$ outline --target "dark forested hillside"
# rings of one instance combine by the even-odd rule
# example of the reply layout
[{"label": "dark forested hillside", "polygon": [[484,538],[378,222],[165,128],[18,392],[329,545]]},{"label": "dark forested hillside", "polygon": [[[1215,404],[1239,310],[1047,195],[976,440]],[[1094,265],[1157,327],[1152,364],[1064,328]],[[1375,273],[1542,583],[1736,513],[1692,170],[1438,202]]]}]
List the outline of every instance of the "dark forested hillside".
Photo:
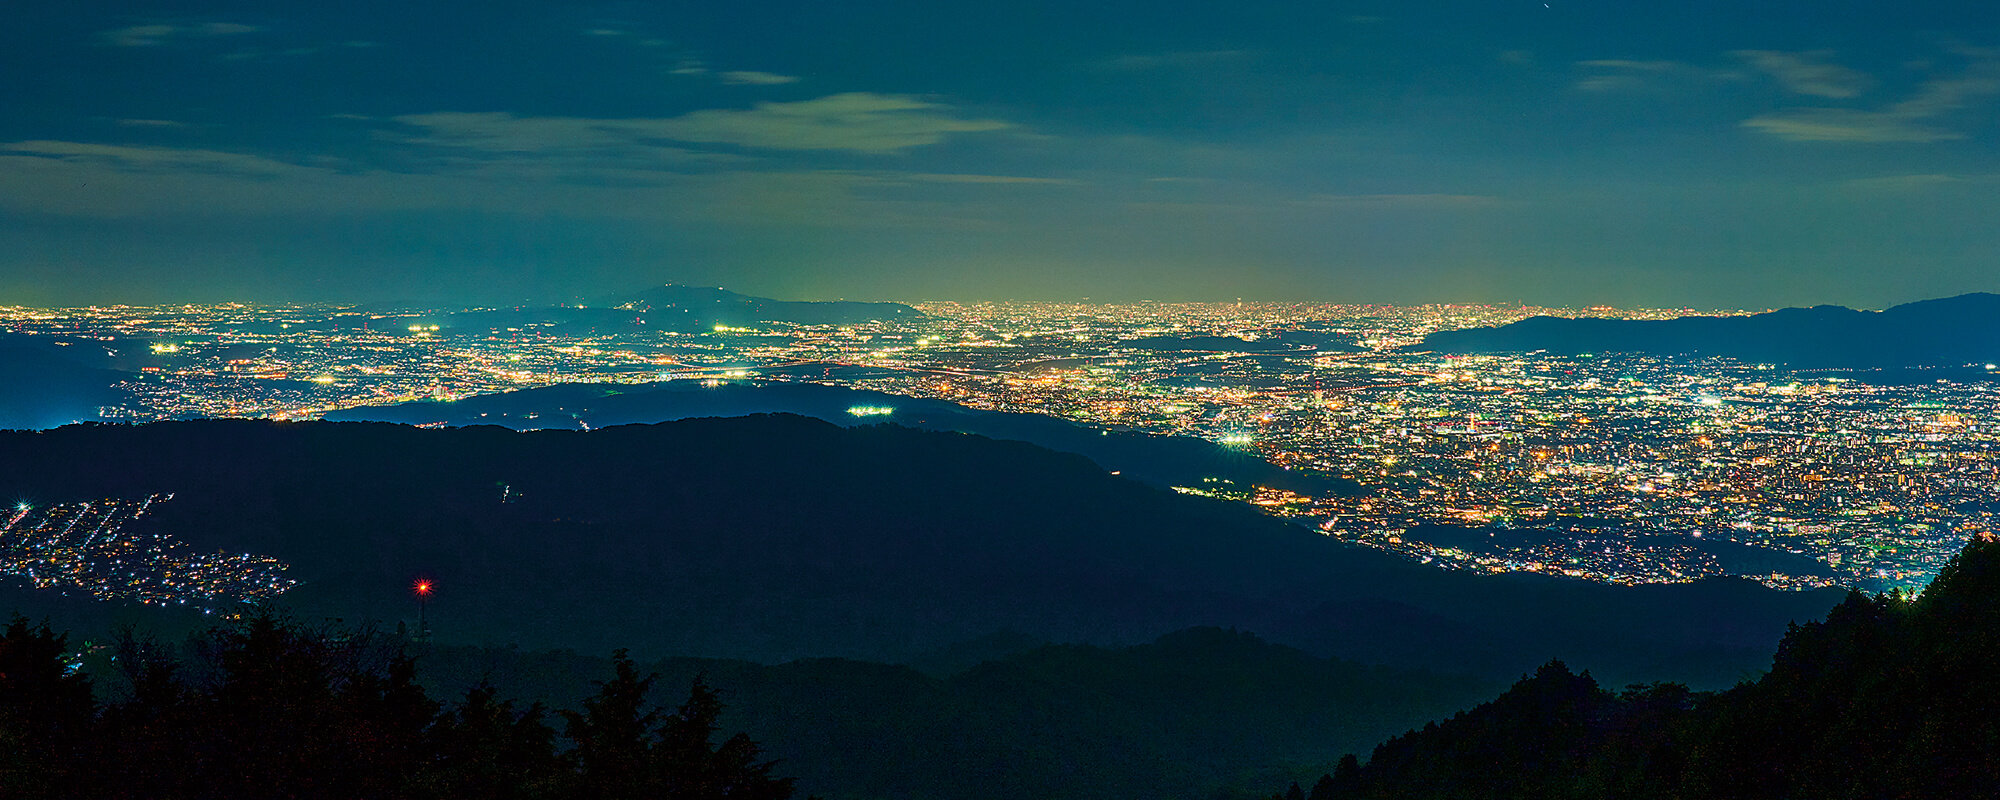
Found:
[{"label": "dark forested hillside", "polygon": [[981,437],[886,427],[848,429],[793,416],[698,420],[590,431],[426,430],[394,425],[228,421],[70,427],[42,433],[0,433],[0,487],[31,501],[175,493],[142,521],[202,548],[268,554],[289,562],[302,585],[283,597],[302,614],[391,622],[416,616],[408,584],[420,574],[437,582],[428,610],[437,641],[672,655],[735,657],[771,662],[816,655],[899,661],[1005,629],[1053,642],[1129,644],[1195,625],[1235,626],[1314,652],[1365,661],[1509,676],[1559,654],[1622,680],[1678,679],[1719,686],[1760,665],[1789,620],[1816,618],[1833,598],[1777,592],[1742,581],[1630,588],[1527,576],[1487,577],[1433,570],[1333,541],[1239,505],[1165,492],[1107,474],[1084,458]]},{"label": "dark forested hillside", "polygon": [[1659,683],[1609,691],[1589,675],[1552,661],[1489,703],[1379,745],[1365,765],[1345,761],[1311,797],[1393,799],[1488,797],[1493,798],[1939,798],[1992,797],[2000,775],[2000,637],[2000,540],[1975,539],[1916,600],[1852,595],[1823,619],[1790,628],[1765,675],[1718,693],[1690,692],[1683,684]]},{"label": "dark forested hillside", "polygon": [[403,640],[360,629],[305,625],[264,609],[228,624],[205,628],[181,645],[127,635],[110,647],[85,648],[80,660],[99,669],[81,670],[75,645],[63,634],[17,617],[0,630],[0,798],[200,798],[210,800],[461,797],[595,800],[610,797],[735,798],[743,800],[783,800],[793,794],[792,778],[778,777],[757,744],[744,734],[722,736],[720,695],[698,678],[690,683],[686,701],[675,708],[658,695],[658,676],[641,673],[620,650],[581,697],[557,712],[537,704],[518,705],[482,684],[440,703],[415,681],[416,663]]},{"label": "dark forested hillside", "polygon": [[[1419,720],[1442,716],[1493,690],[1490,682],[1321,659],[1238,632],[1209,628],[1180,631],[1148,644],[1117,649],[1072,645],[1033,648],[948,675],[931,676],[903,667],[837,659],[809,659],[773,666],[737,661],[678,658],[642,666],[661,675],[661,687],[682,687],[701,675],[728,703],[721,724],[756,737],[804,792],[828,798],[917,797],[940,799],[1186,797],[1328,767],[1323,754],[1373,743]],[[420,674],[436,696],[453,697],[487,679],[509,696],[559,707],[589,693],[591,681],[611,668],[602,657],[472,648],[433,648],[420,659]]]}]

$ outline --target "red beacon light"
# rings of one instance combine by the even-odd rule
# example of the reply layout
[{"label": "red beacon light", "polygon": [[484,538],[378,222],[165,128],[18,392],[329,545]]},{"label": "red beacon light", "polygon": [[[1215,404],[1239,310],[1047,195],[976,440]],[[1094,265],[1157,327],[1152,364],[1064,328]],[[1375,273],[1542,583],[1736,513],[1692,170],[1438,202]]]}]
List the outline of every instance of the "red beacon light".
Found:
[{"label": "red beacon light", "polygon": [[417,601],[419,614],[415,636],[416,640],[427,642],[430,636],[430,631],[427,618],[427,610],[428,600],[434,589],[434,582],[427,578],[420,578],[415,580],[412,586],[413,593]]}]

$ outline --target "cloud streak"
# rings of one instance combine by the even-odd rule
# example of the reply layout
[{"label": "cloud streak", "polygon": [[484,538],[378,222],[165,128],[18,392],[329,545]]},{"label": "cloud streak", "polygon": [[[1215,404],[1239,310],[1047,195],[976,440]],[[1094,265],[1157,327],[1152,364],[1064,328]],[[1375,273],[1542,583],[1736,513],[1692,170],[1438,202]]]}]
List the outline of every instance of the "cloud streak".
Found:
[{"label": "cloud streak", "polygon": [[197,149],[119,146],[61,141],[35,140],[0,144],[0,157],[27,157],[79,165],[89,165],[126,173],[223,175],[263,179],[317,174],[325,171],[252,155]]},{"label": "cloud streak", "polygon": [[1679,61],[1663,60],[1599,59],[1576,62],[1578,66],[1589,68],[1596,73],[1582,78],[1574,84],[1574,88],[1585,92],[1604,93],[1637,89],[1658,84],[1661,80],[1706,78],[1715,79],[1731,79],[1739,76],[1725,71],[1712,71]]},{"label": "cloud streak", "polygon": [[411,141],[497,152],[526,153],[614,148],[657,149],[656,141],[727,145],[752,149],[845,151],[885,155],[938,142],[953,134],[999,130],[1014,127],[1005,121],[958,118],[950,106],[918,100],[908,96],[855,92],[802,101],[760,103],[748,110],[706,109],[671,118],[601,119],[550,117],[521,117],[499,112],[445,112],[395,117],[396,121],[425,129],[426,135]]},{"label": "cloud streak", "polygon": [[1919,117],[1891,112],[1879,112],[1834,108],[1791,108],[1757,116],[1744,121],[1741,125],[1784,140],[1807,142],[1893,143],[1924,143],[1963,139],[1964,134],[1918,123]]},{"label": "cloud streak", "polygon": [[1965,139],[1966,134],[1935,125],[1931,120],[1975,105],[1979,100],[2000,93],[2000,57],[1989,51],[1964,51],[1974,59],[1959,76],[1926,80],[1910,98],[1876,111],[1841,108],[1789,108],[1747,119],[1741,125],[1790,141],[1869,143],[1925,143]]},{"label": "cloud streak", "polygon": [[225,36],[253,33],[262,29],[257,26],[223,22],[212,22],[195,25],[153,24],[132,26],[106,31],[99,35],[105,42],[114,46],[127,47],[153,47],[165,45],[177,39]]},{"label": "cloud streak", "polygon": [[779,85],[797,82],[799,78],[794,76],[790,76],[758,71],[725,71],[717,75],[724,84],[739,85]]},{"label": "cloud streak", "polygon": [[1868,75],[1828,61],[1829,51],[1795,53],[1775,51],[1741,50],[1732,54],[1774,77],[1789,91],[1799,94],[1838,99],[1852,98],[1864,93],[1874,85],[1874,79]]}]

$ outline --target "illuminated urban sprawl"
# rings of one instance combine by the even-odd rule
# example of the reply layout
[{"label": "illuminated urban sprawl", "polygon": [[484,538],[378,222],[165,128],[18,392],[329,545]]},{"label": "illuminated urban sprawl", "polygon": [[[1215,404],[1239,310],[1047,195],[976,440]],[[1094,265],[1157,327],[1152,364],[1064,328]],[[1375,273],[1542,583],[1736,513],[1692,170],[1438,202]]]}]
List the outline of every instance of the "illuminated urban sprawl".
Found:
[{"label": "illuminated urban sprawl", "polygon": [[24,580],[28,585],[45,589],[75,589],[99,599],[133,601],[145,604],[191,606],[211,612],[279,595],[297,583],[285,576],[286,565],[271,557],[231,553],[200,553],[167,535],[133,530],[128,526],[171,497],[156,495],[137,500],[112,498],[41,505],[19,502],[0,516],[0,575]]},{"label": "illuminated urban sprawl", "polygon": [[[77,347],[100,347],[136,376],[124,385],[129,402],[99,410],[104,419],[131,421],[217,416],[310,419],[336,409],[580,382],[811,381],[944,400],[979,409],[1046,414],[1109,429],[1193,436],[1255,451],[1278,466],[1348,477],[1362,492],[1316,495],[1215,481],[1178,490],[1241,500],[1346,541],[1394,552],[1447,569],[1543,572],[1621,583],[1679,582],[1732,573],[1788,589],[1840,585],[1882,590],[1921,587],[1970,535],[1995,530],[2000,382],[1962,379],[1893,383],[1841,371],[1802,372],[1717,358],[1530,354],[1451,356],[1408,350],[1433,331],[1502,324],[1535,315],[1665,318],[1716,312],[1478,305],[924,303],[920,319],[852,325],[764,324],[689,332],[647,331],[642,318],[614,333],[577,332],[561,325],[456,328],[445,310],[393,312],[314,306],[217,306],[0,309],[0,329]],[[893,408],[868,406],[869,417],[894,421]]]}]

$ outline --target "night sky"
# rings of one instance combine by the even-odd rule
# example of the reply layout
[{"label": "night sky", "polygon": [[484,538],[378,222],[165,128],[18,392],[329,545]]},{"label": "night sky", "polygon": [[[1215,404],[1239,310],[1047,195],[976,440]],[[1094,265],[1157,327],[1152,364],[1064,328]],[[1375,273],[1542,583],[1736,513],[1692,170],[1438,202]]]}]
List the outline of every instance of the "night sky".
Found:
[{"label": "night sky", "polygon": [[2000,5],[1969,2],[1710,2],[1055,2],[399,2],[16,3],[7,8],[0,42],[0,304],[424,300],[493,303],[596,297],[672,281],[793,299],[965,299],[1472,301],[1748,308],[1834,303],[1867,308],[2000,286]]}]

